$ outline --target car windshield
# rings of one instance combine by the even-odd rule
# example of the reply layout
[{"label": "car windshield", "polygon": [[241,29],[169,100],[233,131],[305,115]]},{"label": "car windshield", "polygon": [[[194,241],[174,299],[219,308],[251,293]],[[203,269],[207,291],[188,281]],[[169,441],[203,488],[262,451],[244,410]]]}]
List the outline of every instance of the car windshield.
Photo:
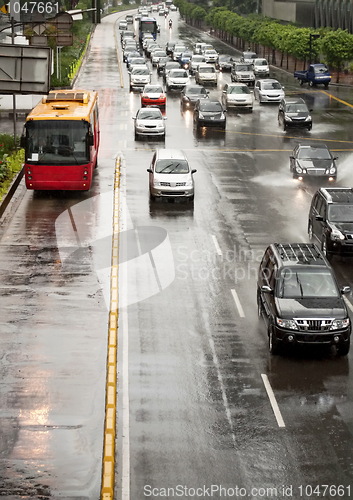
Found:
[{"label": "car windshield", "polygon": [[264,82],[262,88],[265,90],[278,90],[282,89],[282,88],[279,82]]},{"label": "car windshield", "polygon": [[229,94],[250,94],[250,91],[248,87],[244,85],[245,86],[232,86],[228,87],[227,92]]},{"label": "car windshield", "polygon": [[205,100],[200,107],[200,110],[204,111],[219,112],[223,110],[221,103],[217,102],[213,102],[211,101]]},{"label": "car windshield", "polygon": [[287,106],[287,112],[293,113],[306,112],[308,111],[306,104],[302,103],[294,103],[296,104],[291,104]]},{"label": "car windshield", "polygon": [[353,222],[353,205],[337,204],[329,204],[328,213],[328,220],[334,222]]},{"label": "car windshield", "polygon": [[252,65],[248,65],[242,64],[244,65],[236,65],[235,67],[235,71],[251,71],[253,70]]},{"label": "car windshield", "polygon": [[185,93],[187,94],[206,95],[207,93],[206,89],[203,87],[189,87],[191,88],[187,88]]},{"label": "car windshield", "polygon": [[160,110],[155,108],[145,108],[139,110],[137,115],[137,119],[142,120],[160,120],[162,119],[162,115]]},{"label": "car windshield", "polygon": [[149,73],[149,69],[147,68],[142,68],[134,67],[132,71],[132,74],[135,75],[148,75]]},{"label": "car windshield", "polygon": [[268,64],[266,59],[255,59],[254,64],[258,66],[267,66]]},{"label": "car windshield", "polygon": [[301,159],[331,159],[331,156],[328,149],[317,147],[319,148],[311,147],[307,147],[299,149],[298,154],[298,158]]},{"label": "car windshield", "polygon": [[326,66],[322,66],[316,67],[315,65],[314,70],[314,72],[317,74],[325,73],[329,71],[328,70]]},{"label": "car windshield", "polygon": [[326,298],[339,297],[339,292],[332,275],[330,271],[325,269],[303,269],[287,268],[282,270],[278,282],[278,296],[282,298]]},{"label": "car windshield", "polygon": [[163,90],[161,86],[147,86],[144,88],[144,92],[147,93],[163,93]]},{"label": "car windshield", "polygon": [[185,71],[171,71],[170,73],[170,77],[175,78],[187,78],[188,76],[187,72]]},{"label": "car windshield", "polygon": [[171,174],[169,173],[178,174],[184,174],[189,172],[189,166],[187,160],[171,159],[165,159],[161,160],[158,160],[156,164],[155,171],[157,173],[162,173]]},{"label": "car windshield", "polygon": [[215,73],[215,68],[213,66],[209,66],[205,67],[203,66],[200,68],[199,66],[199,72],[202,73]]}]

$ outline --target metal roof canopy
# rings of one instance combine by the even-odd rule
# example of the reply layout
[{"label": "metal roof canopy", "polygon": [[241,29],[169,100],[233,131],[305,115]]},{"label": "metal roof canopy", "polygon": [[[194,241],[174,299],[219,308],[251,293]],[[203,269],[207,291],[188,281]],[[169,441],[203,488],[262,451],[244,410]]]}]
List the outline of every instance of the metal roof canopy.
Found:
[{"label": "metal roof canopy", "polygon": [[51,55],[51,50],[49,47],[37,46],[0,44],[0,94],[48,94],[50,85]]}]

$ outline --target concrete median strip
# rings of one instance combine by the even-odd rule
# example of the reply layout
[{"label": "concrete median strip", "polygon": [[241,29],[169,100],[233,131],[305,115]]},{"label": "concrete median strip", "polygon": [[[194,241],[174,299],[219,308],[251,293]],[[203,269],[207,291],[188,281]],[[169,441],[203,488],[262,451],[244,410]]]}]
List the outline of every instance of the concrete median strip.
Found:
[{"label": "concrete median strip", "polygon": [[104,431],[103,457],[102,462],[102,477],[101,500],[112,500],[114,497],[115,473],[115,452],[117,397],[117,357],[118,343],[117,339],[118,321],[118,280],[119,258],[119,210],[120,170],[120,158],[117,158],[115,168],[114,196],[113,209],[113,227],[112,250],[111,272],[110,287],[110,304],[108,330],[107,361],[106,384],[106,401]]}]

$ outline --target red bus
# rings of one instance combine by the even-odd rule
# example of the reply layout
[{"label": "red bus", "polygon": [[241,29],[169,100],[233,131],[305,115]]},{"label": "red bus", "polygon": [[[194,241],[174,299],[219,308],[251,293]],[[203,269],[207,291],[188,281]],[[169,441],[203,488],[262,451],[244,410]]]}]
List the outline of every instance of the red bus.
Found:
[{"label": "red bus", "polygon": [[78,90],[60,90],[51,92],[41,100],[27,116],[21,141],[21,146],[25,148],[25,158],[24,171],[27,188],[35,190],[90,190],[94,169],[97,165],[97,157],[99,145],[98,96],[96,91]]}]

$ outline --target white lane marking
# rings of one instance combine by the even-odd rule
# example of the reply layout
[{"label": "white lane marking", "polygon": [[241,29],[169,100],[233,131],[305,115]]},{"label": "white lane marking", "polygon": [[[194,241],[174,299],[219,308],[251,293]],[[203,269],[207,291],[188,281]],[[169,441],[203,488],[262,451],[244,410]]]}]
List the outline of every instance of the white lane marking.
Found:
[{"label": "white lane marking", "polygon": [[283,419],[277,402],[273,391],[268,378],[266,374],[261,374],[262,379],[268,396],[274,413],[279,427],[284,428],[285,424]]},{"label": "white lane marking", "polygon": [[[120,336],[119,342],[122,346],[122,357],[121,361],[122,365],[121,381],[122,401],[122,482],[121,486],[122,500],[130,500],[130,423],[129,419],[130,413],[129,386],[129,357],[128,314],[128,308],[124,307],[119,309],[119,314],[121,322],[121,328],[119,328]],[[126,204],[126,188],[125,161],[121,161],[120,188],[123,194],[120,198],[121,202],[121,206],[119,207],[121,223],[120,232],[125,231],[128,226]],[[127,270],[125,266],[121,266],[120,271],[119,284],[120,282],[119,292],[123,294],[127,294],[128,279],[127,278]],[[126,252],[126,248],[119,247],[119,252]]]},{"label": "white lane marking", "polygon": [[217,254],[220,256],[222,256],[222,251],[218,243],[217,239],[215,235],[211,235],[211,237],[213,241],[214,245],[216,249]]},{"label": "white lane marking", "polygon": [[217,377],[220,385],[222,396],[223,403],[225,408],[225,412],[231,432],[232,440],[235,447],[236,445],[236,440],[235,431],[233,423],[232,418],[230,407],[228,400],[224,383],[220,368],[220,363],[217,356],[215,346],[213,339],[209,333],[208,338],[209,344],[212,352],[213,362],[216,368],[217,373]]},{"label": "white lane marking", "polygon": [[348,297],[343,296],[343,298],[347,306],[353,314],[353,306],[351,302],[346,298]]},{"label": "white lane marking", "polygon": [[242,306],[238,296],[235,290],[236,289],[231,289],[231,292],[237,308],[238,310],[239,316],[243,318],[245,317],[245,314]]}]

